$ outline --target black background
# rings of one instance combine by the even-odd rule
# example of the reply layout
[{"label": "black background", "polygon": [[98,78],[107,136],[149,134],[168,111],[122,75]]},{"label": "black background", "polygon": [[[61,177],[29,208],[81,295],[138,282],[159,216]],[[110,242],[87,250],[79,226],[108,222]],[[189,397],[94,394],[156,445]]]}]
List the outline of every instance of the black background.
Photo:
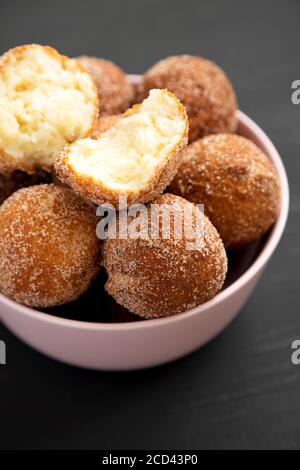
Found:
[{"label": "black background", "polygon": [[1,324],[0,337],[7,345],[7,366],[0,366],[0,447],[4,449],[167,449],[262,448],[300,448],[300,368],[291,364],[291,342],[300,337],[299,283],[300,144],[300,107],[291,103],[291,82],[300,77],[300,2],[296,0],[216,1],[167,0],[51,1],[0,1],[0,53],[18,44],[34,42],[53,45],[61,52],[74,56],[85,53],[111,59],[131,73],[141,73],[157,60],[174,53],[199,54],[211,59],[224,68],[232,80],[238,96],[240,108],[252,117],[268,133],[280,152],[288,172],[292,199],[288,226],[283,239],[255,292],[241,313],[227,329],[212,342],[192,355],[174,363],[156,369],[126,373],[107,373],[86,371],[59,364],[35,352],[16,339]]}]

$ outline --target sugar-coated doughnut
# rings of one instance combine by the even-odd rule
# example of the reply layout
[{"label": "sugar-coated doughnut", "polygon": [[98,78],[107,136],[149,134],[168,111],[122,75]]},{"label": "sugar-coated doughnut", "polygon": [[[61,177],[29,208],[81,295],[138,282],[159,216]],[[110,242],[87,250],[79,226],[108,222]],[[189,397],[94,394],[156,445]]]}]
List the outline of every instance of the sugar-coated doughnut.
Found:
[{"label": "sugar-coated doughnut", "polygon": [[100,116],[112,115],[124,112],[130,105],[133,98],[133,88],[123,70],[111,61],[87,56],[82,56],[77,59],[85,68],[92,78],[96,86],[100,105]]},{"label": "sugar-coated doughnut", "polygon": [[76,299],[88,288],[100,269],[101,257],[101,243],[96,234],[97,219],[94,207],[82,199],[71,190],[51,184],[34,186],[18,190],[7,199],[0,207],[0,292],[12,299],[25,305],[38,308],[49,307],[66,303]]},{"label": "sugar-coated doughnut", "polygon": [[142,82],[138,87],[137,100],[143,99],[152,88],[165,88],[174,93],[186,108],[188,114],[190,130],[189,133],[189,140],[193,141],[205,135],[223,132],[235,132],[237,123],[236,119],[236,115],[237,104],[235,94],[230,81],[221,68],[212,62],[197,56],[185,55],[178,55],[169,57],[156,63],[144,74]]},{"label": "sugar-coated doughnut", "polygon": [[[188,310],[212,298],[221,290],[227,270],[227,259],[225,249],[217,231],[207,217],[205,217],[197,206],[177,196],[165,193],[152,202],[158,207],[157,232],[148,230],[149,237],[139,238],[134,239],[129,237],[121,239],[118,231],[116,239],[108,239],[104,241],[103,263],[109,276],[105,287],[109,294],[120,304],[135,314],[147,318],[151,318],[167,316]],[[179,214],[184,214],[185,210],[192,228],[196,232],[196,214],[202,220],[201,241],[199,248],[190,247],[186,244],[194,238],[182,231],[183,237],[178,238],[178,226],[175,221]],[[170,236],[164,239],[162,219],[167,220],[169,214],[170,220]],[[151,204],[147,204],[148,222],[151,218]],[[128,222],[132,219],[128,215]]]},{"label": "sugar-coated doughnut", "polygon": [[33,174],[29,174],[20,170],[16,170],[8,173],[0,173],[0,205],[6,199],[13,193],[19,189],[26,187],[43,183],[51,183],[51,176],[48,172],[43,170],[37,169]]},{"label": "sugar-coated doughnut", "polygon": [[247,243],[254,241],[263,235],[271,226],[278,216],[280,201],[280,188],[278,176],[272,163],[264,153],[251,141],[241,136],[230,134],[219,134],[205,137],[189,145],[183,157],[183,161],[179,170],[168,190],[193,202],[204,204],[204,211],[217,229],[224,243],[227,248],[237,248]]}]

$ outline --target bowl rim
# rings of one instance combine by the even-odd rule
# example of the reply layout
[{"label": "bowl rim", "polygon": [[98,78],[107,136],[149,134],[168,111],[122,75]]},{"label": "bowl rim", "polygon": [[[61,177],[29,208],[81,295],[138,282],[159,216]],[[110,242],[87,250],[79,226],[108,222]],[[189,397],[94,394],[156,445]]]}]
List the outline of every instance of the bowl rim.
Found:
[{"label": "bowl rim", "polygon": [[[246,271],[235,281],[219,293],[212,299],[190,310],[167,317],[150,319],[145,321],[136,321],[124,323],[119,322],[113,323],[89,322],[58,317],[54,315],[36,310],[18,303],[0,293],[0,320],[2,320],[1,306],[5,306],[9,309],[13,309],[22,314],[35,320],[53,324],[57,326],[80,329],[117,332],[124,331],[159,327],[187,320],[196,315],[201,315],[230,297],[254,278],[263,268],[269,260],[279,242],[284,230],[288,216],[289,204],[289,188],[287,176],[283,163],[278,152],[268,136],[253,120],[240,110],[237,110],[237,116],[238,122],[250,130],[263,144],[275,166],[279,177],[281,189],[281,205],[279,215],[261,251],[256,259]],[[137,82],[139,77],[132,74],[130,78],[132,82]]]}]

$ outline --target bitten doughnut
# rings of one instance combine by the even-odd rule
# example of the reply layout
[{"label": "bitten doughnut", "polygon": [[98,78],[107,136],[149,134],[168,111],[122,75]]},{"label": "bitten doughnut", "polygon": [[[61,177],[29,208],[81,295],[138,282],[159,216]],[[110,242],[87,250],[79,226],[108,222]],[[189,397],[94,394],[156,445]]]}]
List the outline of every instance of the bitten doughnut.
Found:
[{"label": "bitten doughnut", "polygon": [[96,86],[100,105],[100,114],[101,116],[118,114],[124,112],[130,105],[133,98],[133,88],[123,70],[111,61],[87,56],[82,56],[77,59],[85,68],[92,78]]},{"label": "bitten doughnut", "polygon": [[278,176],[273,165],[266,155],[251,141],[241,136],[230,134],[210,135],[189,145],[184,155],[182,164],[168,190],[193,202],[204,204],[204,211],[217,229],[227,248],[237,248],[257,239],[265,233],[275,221],[278,215],[280,202],[280,189]]},{"label": "bitten doughnut", "polygon": [[215,64],[200,57],[187,55],[178,55],[169,57],[156,63],[144,74],[142,82],[138,87],[138,100],[143,99],[152,88],[165,88],[174,93],[186,108],[188,114],[190,130],[189,133],[189,140],[193,141],[205,135],[222,132],[235,132],[237,123],[235,113],[236,113],[237,105],[235,94],[231,84],[224,72]]},{"label": "bitten doughnut", "polygon": [[0,166],[11,170],[18,169],[33,173],[36,168],[50,169],[58,152],[63,148],[65,144],[90,135],[98,112],[98,100],[95,86],[90,76],[78,62],[61,55],[54,48],[32,44],[18,47],[10,50],[0,58]]},{"label": "bitten doughnut", "polygon": [[101,133],[102,134],[113,126],[117,123],[121,116],[122,115],[110,115],[112,116],[107,116],[99,117],[94,126],[93,131],[91,137],[96,139],[100,137]]},{"label": "bitten doughnut", "polygon": [[[150,318],[167,316],[188,310],[212,298],[221,290],[227,270],[227,259],[223,244],[216,230],[207,217],[194,205],[182,198],[169,194],[165,194],[154,200],[151,204],[147,204],[148,224],[151,219],[150,213],[152,204],[157,205],[158,209],[157,229],[158,237],[149,228],[148,239],[143,231],[143,238],[135,238],[120,239],[118,231],[116,239],[107,239],[104,243],[104,265],[109,276],[105,287],[109,294],[120,304],[141,317]],[[186,236],[182,229],[183,236],[178,239],[178,225],[175,225],[175,214],[184,214],[185,210],[192,229],[196,231],[196,213],[202,222],[202,230],[196,233],[200,236],[201,244],[197,250],[187,246],[187,242],[193,240],[192,236]],[[163,220],[167,220],[168,213],[170,217],[170,237],[163,239]],[[128,216],[128,223],[132,220]]]},{"label": "bitten doughnut", "polygon": [[120,195],[127,197],[128,203],[147,202],[162,193],[165,188],[171,181],[175,175],[180,165],[183,151],[186,147],[188,135],[188,120],[184,107],[174,95],[166,90],[152,90],[148,98],[144,100],[142,104],[134,106],[122,115],[115,125],[101,135],[98,140],[90,139],[79,140],[62,151],[55,163],[55,170],[58,177],[66,184],[83,196],[98,204],[107,203],[118,205]]},{"label": "bitten doughnut", "polygon": [[95,210],[91,205],[83,200],[72,191],[66,188],[51,185],[33,186],[19,190],[9,197],[0,207],[0,292],[12,299],[25,305],[38,308],[49,307],[66,303],[76,299],[88,288],[100,269],[101,255],[101,243],[96,234],[96,226],[97,222]]}]

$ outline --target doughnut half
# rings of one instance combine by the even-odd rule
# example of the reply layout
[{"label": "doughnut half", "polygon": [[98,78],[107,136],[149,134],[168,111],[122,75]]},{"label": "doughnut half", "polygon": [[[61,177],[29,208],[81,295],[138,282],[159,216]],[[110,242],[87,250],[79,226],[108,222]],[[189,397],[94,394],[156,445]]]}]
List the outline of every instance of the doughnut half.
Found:
[{"label": "doughnut half", "polygon": [[127,196],[127,203],[142,203],[147,202],[161,194],[174,177],[181,163],[183,151],[187,147],[188,133],[188,121],[185,108],[175,96],[166,90],[152,90],[148,98],[139,105],[134,106],[121,116],[115,125],[105,132],[96,140],[88,138],[80,140],[66,147],[60,154],[55,163],[55,171],[60,179],[84,197],[89,199],[97,204],[110,203],[117,206],[119,202],[119,196]]},{"label": "doughnut half", "polygon": [[31,173],[37,168],[50,170],[57,155],[63,148],[65,144],[90,135],[98,113],[98,100],[96,88],[91,78],[80,63],[74,60],[59,54],[54,48],[32,44],[14,48],[5,53],[0,59],[0,172],[6,172],[18,169]]}]

